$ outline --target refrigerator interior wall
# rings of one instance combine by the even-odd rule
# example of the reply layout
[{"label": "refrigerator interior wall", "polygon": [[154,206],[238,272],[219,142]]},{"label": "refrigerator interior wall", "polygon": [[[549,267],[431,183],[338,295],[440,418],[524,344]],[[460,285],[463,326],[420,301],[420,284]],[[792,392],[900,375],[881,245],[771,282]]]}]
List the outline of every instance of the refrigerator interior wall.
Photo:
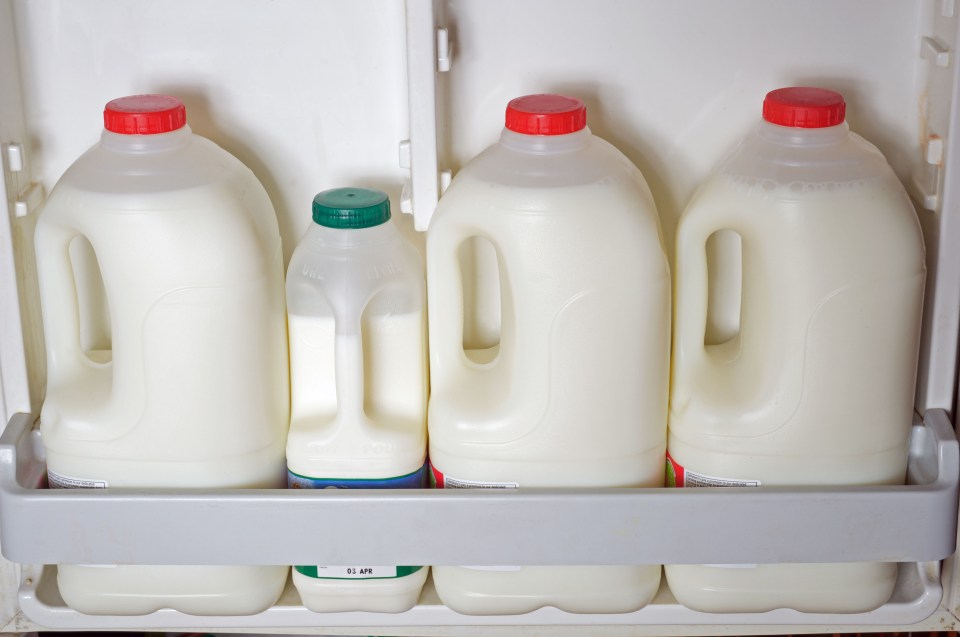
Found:
[{"label": "refrigerator interior wall", "polygon": [[[693,189],[759,118],[762,96],[773,87],[798,84],[824,85],[844,92],[851,128],[879,147],[916,199],[930,260],[925,336],[918,387],[918,409],[954,407],[960,260],[938,250],[959,237],[952,182],[946,178],[954,136],[957,0],[768,0],[662,2],[550,0],[437,0],[436,17],[454,45],[451,70],[437,75],[438,168],[455,171],[497,138],[508,99],[529,92],[566,92],[585,99],[590,129],[622,150],[645,173],[660,211],[667,250],[671,255],[676,221]],[[99,138],[102,106],[112,97],[143,92],[168,92],[183,97],[192,129],[222,146],[250,167],[267,188],[277,212],[287,258],[308,224],[310,200],[317,191],[344,184],[378,187],[389,193],[397,210],[406,171],[398,164],[398,142],[410,138],[404,3],[390,0],[225,0],[148,2],[144,0],[0,0],[0,133],[9,216],[0,222],[0,240],[15,250],[0,252],[0,403],[6,419],[17,411],[38,413],[43,391],[43,358],[31,247],[37,208],[64,170]],[[11,564],[1,564],[0,613],[6,618],[17,582]],[[956,575],[948,562],[946,608],[957,608]],[[422,247],[410,217],[397,214],[394,221]]]}]

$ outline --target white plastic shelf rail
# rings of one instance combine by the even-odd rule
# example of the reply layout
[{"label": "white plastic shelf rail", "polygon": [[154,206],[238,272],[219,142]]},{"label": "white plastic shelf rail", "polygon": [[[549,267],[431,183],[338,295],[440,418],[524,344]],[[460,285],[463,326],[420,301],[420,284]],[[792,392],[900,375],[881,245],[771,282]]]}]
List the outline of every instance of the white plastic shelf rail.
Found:
[{"label": "white plastic shelf rail", "polygon": [[[164,628],[283,628],[329,626],[563,625],[622,624],[730,624],[905,625],[923,620],[937,610],[942,594],[938,562],[955,552],[960,459],[956,437],[944,411],[932,410],[913,428],[907,486],[861,487],[686,489],[640,489],[396,490],[387,495],[378,490],[224,490],[200,491],[165,489],[45,490],[43,447],[32,416],[17,414],[0,437],[0,535],[5,558],[24,564],[18,601],[26,617],[44,627],[80,629]],[[54,568],[39,565],[61,563],[112,564],[236,564],[347,563],[355,561],[418,564],[591,564],[900,561],[899,583],[890,603],[868,614],[820,615],[784,610],[756,614],[712,615],[693,612],[678,605],[664,586],[652,605],[635,613],[619,615],[574,615],[548,608],[522,616],[466,618],[442,606],[428,585],[417,608],[397,616],[368,613],[315,614],[303,608],[291,586],[276,607],[254,617],[196,617],[165,610],[145,617],[87,617],[66,609],[56,589]]]}]

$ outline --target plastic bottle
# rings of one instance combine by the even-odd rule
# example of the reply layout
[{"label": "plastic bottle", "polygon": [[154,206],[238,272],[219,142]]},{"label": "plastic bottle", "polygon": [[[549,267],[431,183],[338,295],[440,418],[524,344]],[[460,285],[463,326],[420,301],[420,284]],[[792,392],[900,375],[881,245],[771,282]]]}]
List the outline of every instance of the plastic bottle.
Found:
[{"label": "plastic bottle", "polygon": [[[878,150],[848,130],[842,95],[824,89],[797,87],[770,92],[764,103],[764,119],[697,191],[678,224],[676,260],[676,302],[670,423],[668,479],[680,486],[898,485],[904,481],[912,413],[925,273],[923,242],[916,214],[903,188]],[[782,607],[818,613],[868,611],[886,602],[895,585],[896,565],[892,563],[666,566],[669,587],[683,605],[705,612],[757,612]],[[724,342],[705,345],[708,304],[708,279],[740,268],[742,257],[742,282],[709,299],[718,308],[733,308],[735,332]],[[704,250],[710,235],[723,229],[739,233],[742,247],[721,259],[718,272],[708,271]]]},{"label": "plastic bottle", "polygon": [[[292,396],[292,410],[287,452],[289,486],[296,488],[415,488],[427,486],[426,447],[427,374],[425,284],[421,257],[390,222],[389,199],[380,191],[343,187],[318,194],[313,203],[313,222],[292,256],[287,276]],[[294,566],[293,580],[306,607],[317,612],[352,611],[403,612],[415,605],[429,570],[426,566],[376,566],[358,564],[334,566]]]},{"label": "plastic bottle", "polygon": [[[284,482],[284,443],[289,410],[282,256],[278,228],[271,202],[255,176],[235,158],[211,142],[190,132],[182,102],[167,96],[145,95],[116,99],[106,106],[102,139],[69,168],[52,191],[37,221],[36,244],[48,367],[47,394],[40,416],[50,487],[281,487]],[[197,615],[253,614],[273,605],[282,591],[289,568],[266,566],[59,566],[59,591],[69,607],[87,614],[136,615],[167,607]],[[99,277],[109,310],[98,316],[85,292],[96,288],[82,282]],[[87,241],[96,259],[92,266],[70,255]],[[83,343],[81,334],[99,333],[98,342]],[[159,523],[157,533],[169,532]]]},{"label": "plastic bottle", "polygon": [[[581,100],[555,95],[532,95],[510,101],[501,138],[461,170],[443,196],[430,225],[427,242],[431,348],[430,459],[438,486],[465,488],[565,487],[662,487],[668,383],[670,327],[670,278],[657,213],[648,187],[636,167],[610,144],[592,135],[586,124],[586,111]],[[471,614],[511,614],[528,612],[547,605],[573,612],[628,612],[644,606],[658,590],[660,565],[641,566],[505,566],[497,568],[434,566],[434,582],[442,602],[457,612]]]}]

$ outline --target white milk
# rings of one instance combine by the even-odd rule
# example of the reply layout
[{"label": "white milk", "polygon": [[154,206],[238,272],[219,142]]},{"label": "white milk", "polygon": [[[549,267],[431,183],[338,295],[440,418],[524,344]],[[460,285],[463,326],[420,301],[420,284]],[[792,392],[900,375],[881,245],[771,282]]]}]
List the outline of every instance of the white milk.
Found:
[{"label": "white milk", "polygon": [[[40,422],[51,486],[134,487],[280,487],[283,483],[285,430],[288,413],[288,384],[280,238],[271,202],[253,174],[228,153],[184,126],[166,133],[130,135],[104,131],[100,142],[74,163],[56,185],[42,210],[35,235],[47,352],[48,384]],[[140,615],[167,607],[196,615],[256,614],[274,603],[284,588],[286,567],[202,566],[59,566],[60,594],[70,607],[88,614]],[[78,335],[93,330],[82,325],[77,281],[85,276],[71,265],[68,246],[82,236],[91,243],[102,278],[109,314],[107,351],[85,352]]]},{"label": "white milk", "polygon": [[[379,212],[380,216],[363,218],[372,226],[355,229],[352,213],[345,222],[322,211],[308,230],[291,259],[287,277],[292,395],[292,411],[287,453],[290,485],[295,488],[417,488],[425,484],[427,373],[424,276],[420,257],[388,220],[390,206],[384,194],[360,189],[339,189],[317,195],[327,211],[336,202],[346,205],[341,194],[372,197],[356,215]],[[415,606],[429,569],[425,566],[309,565],[295,567],[292,578],[306,607],[317,612],[362,611],[401,612]],[[348,227],[328,227],[320,224],[348,223]]]},{"label": "white milk", "polygon": [[[617,149],[583,129],[560,135],[527,135],[504,129],[499,141],[462,169],[442,198],[427,234],[431,353],[430,458],[438,483],[451,487],[655,487],[663,484],[670,334],[670,278],[654,203],[640,173]],[[548,605],[574,612],[627,612],[645,606],[659,588],[660,566],[508,567],[497,569],[441,566],[433,569],[437,591],[443,603],[462,614],[520,614]],[[490,242],[467,268],[462,264],[460,247],[478,236]],[[490,308],[490,281],[499,282],[500,302]]]},{"label": "white milk", "polygon": [[[908,197],[879,151],[848,131],[846,123],[820,128],[793,128],[763,121],[695,194],[680,221],[677,234],[676,301],[669,449],[673,463],[667,472],[694,484],[761,486],[901,484],[904,480],[912,415],[925,272],[923,243],[918,222]],[[682,604],[704,612],[758,612],[781,607],[819,613],[868,611],[888,601],[896,579],[895,563],[719,566],[667,565],[666,574],[671,591]],[[718,266],[737,269],[742,255],[742,285],[725,292],[741,296],[738,331],[726,343],[704,346],[708,275],[703,249],[710,234],[725,228],[741,235],[740,253],[728,252]]]}]

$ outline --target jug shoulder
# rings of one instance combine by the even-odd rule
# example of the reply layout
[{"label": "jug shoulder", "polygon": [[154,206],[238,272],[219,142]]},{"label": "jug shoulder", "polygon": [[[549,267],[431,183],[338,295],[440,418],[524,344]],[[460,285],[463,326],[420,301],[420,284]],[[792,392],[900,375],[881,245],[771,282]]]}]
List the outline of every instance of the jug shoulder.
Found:
[{"label": "jug shoulder", "polygon": [[65,172],[58,183],[68,184],[76,189],[105,194],[139,194],[160,193],[193,189],[221,182],[233,181],[246,187],[253,183],[262,188],[253,173],[234,156],[213,142],[197,135],[189,134],[182,143],[151,152],[131,152],[99,142],[78,158]]},{"label": "jug shoulder", "polygon": [[803,131],[796,133],[796,139],[790,138],[785,140],[778,136],[768,134],[772,128],[780,128],[762,121],[756,129],[746,136],[727,158],[720,163],[716,172],[746,178],[770,180],[778,184],[838,184],[895,178],[894,172],[878,149],[858,135],[847,130],[839,131],[829,143],[808,143],[802,140]]},{"label": "jug shoulder", "polygon": [[517,188],[557,188],[581,186],[608,179],[638,179],[646,185],[636,166],[622,153],[607,141],[592,135],[588,143],[581,147],[564,152],[552,154],[525,152],[497,143],[489,147],[464,166],[456,175],[450,188],[454,188],[458,181],[472,181]]}]

